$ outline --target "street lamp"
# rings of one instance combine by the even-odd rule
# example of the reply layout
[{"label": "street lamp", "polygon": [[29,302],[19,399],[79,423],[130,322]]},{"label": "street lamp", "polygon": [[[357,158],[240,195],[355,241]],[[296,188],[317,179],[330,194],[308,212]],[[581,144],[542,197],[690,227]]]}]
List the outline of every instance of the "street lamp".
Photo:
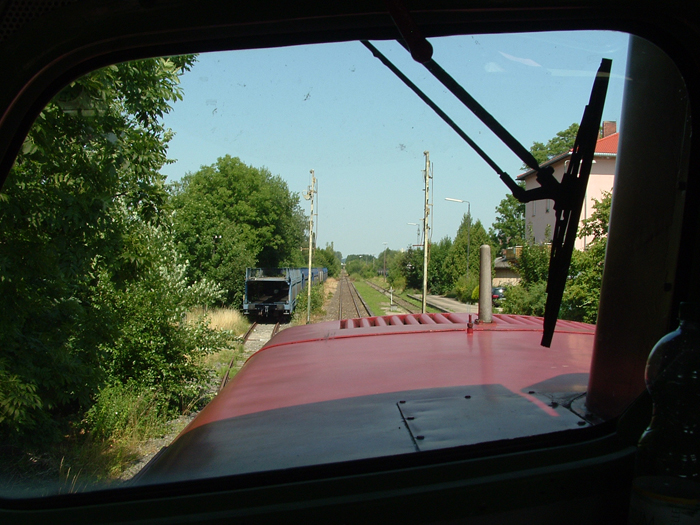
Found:
[{"label": "street lamp", "polygon": [[466,277],[468,282],[469,274],[469,266],[470,244],[470,237],[471,221],[472,223],[470,212],[470,202],[465,200],[459,199],[449,198],[445,198],[446,201],[461,203],[468,203],[468,226],[467,237],[468,235],[467,244],[467,258]]},{"label": "street lamp", "polygon": [[417,226],[417,241],[416,245],[420,245],[420,224],[418,223],[409,222],[408,225],[413,225]]},{"label": "street lamp", "polygon": [[385,283],[387,282],[386,267],[386,255],[387,247],[388,243],[386,242],[381,243],[384,245],[384,273]]}]

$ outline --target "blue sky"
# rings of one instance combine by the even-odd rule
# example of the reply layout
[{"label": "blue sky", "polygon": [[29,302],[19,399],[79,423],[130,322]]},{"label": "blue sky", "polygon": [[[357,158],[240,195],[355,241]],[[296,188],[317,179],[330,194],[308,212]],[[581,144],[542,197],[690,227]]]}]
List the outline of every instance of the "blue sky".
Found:
[{"label": "blue sky", "polygon": [[[429,151],[433,172],[432,240],[455,235],[467,205],[444,201],[446,196],[470,201],[473,218],[481,220],[487,230],[495,218],[495,208],[506,193],[506,187],[486,163],[472,151],[466,143],[359,42],[203,54],[181,81],[185,96],[163,120],[176,134],[169,147],[169,157],[178,161],[162,169],[171,182],[229,153],[251,166],[264,167],[286,180],[291,191],[300,193],[308,188],[312,168],[319,182],[318,246],[332,242],[344,255],[382,252],[385,241],[394,250],[416,243],[416,227],[406,224],[423,218],[423,151]],[[559,131],[580,120],[601,58],[613,59],[612,75],[603,120],[620,120],[628,36],[612,32],[563,32],[508,35],[478,35],[430,39],[435,49],[433,57],[528,149],[534,141],[546,142]],[[513,178],[520,172],[522,163],[507,148],[396,42],[372,42],[418,85]],[[308,203],[302,199],[303,208],[308,214]]]}]

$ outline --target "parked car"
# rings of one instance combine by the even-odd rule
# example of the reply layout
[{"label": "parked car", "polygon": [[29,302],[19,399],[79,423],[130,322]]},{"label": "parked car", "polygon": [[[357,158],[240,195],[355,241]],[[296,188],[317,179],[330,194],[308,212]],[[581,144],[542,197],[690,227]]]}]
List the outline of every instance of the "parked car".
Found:
[{"label": "parked car", "polygon": [[496,306],[497,305],[503,300],[505,296],[505,292],[506,288],[504,287],[493,287],[492,290],[492,296],[493,302]]}]

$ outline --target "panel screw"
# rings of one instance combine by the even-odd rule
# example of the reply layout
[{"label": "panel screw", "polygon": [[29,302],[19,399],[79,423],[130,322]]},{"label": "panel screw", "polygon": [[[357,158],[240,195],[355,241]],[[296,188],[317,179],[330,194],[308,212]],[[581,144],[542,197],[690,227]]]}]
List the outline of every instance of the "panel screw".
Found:
[{"label": "panel screw", "polygon": [[467,395],[463,397],[466,399],[471,399],[471,395]]},{"label": "panel screw", "polygon": [[424,438],[424,436],[423,435],[420,435],[416,436],[416,439],[419,440],[423,440]]},{"label": "panel screw", "polygon": [[585,426],[587,423],[584,421],[580,421],[576,424],[578,424],[578,426]]},{"label": "panel screw", "polygon": [[407,402],[405,400],[401,400],[400,399],[399,403],[403,404]]},{"label": "panel screw", "polygon": [[415,419],[414,416],[409,416],[405,419],[409,420],[413,420]]},{"label": "panel screw", "polygon": [[535,391],[532,390],[527,393],[529,394],[535,394]]}]

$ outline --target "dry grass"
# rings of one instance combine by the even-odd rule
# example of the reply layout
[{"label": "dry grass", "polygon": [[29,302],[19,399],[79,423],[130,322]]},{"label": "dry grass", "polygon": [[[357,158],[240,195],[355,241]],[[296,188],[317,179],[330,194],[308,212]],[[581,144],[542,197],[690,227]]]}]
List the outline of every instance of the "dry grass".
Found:
[{"label": "dry grass", "polygon": [[250,324],[247,318],[241,314],[238,310],[226,308],[214,308],[210,309],[198,308],[188,314],[187,320],[191,321],[200,317],[205,314],[209,320],[209,327],[213,329],[224,331],[231,331],[237,336],[242,336],[249,329]]}]

